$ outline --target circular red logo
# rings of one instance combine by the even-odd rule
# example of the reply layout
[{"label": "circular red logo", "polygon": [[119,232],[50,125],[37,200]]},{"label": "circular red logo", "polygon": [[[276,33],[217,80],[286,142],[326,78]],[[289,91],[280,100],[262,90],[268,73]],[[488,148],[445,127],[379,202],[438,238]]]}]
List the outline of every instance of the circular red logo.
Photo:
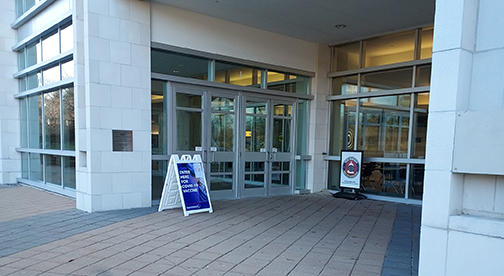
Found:
[{"label": "circular red logo", "polygon": [[350,157],[346,159],[343,164],[343,172],[347,177],[352,178],[356,177],[358,174],[359,170],[359,166],[358,162],[355,158],[351,157]]}]

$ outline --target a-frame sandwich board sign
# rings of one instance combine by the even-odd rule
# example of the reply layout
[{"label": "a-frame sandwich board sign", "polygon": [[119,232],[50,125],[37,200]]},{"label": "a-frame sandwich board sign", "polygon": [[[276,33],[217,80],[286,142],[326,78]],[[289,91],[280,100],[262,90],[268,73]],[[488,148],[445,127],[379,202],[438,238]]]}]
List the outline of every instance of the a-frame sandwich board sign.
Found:
[{"label": "a-frame sandwich board sign", "polygon": [[209,193],[206,182],[203,164],[200,155],[194,155],[191,159],[191,155],[183,155],[179,158],[178,154],[173,154],[170,159],[158,211],[182,207],[185,216],[195,213],[204,212],[213,212]]}]

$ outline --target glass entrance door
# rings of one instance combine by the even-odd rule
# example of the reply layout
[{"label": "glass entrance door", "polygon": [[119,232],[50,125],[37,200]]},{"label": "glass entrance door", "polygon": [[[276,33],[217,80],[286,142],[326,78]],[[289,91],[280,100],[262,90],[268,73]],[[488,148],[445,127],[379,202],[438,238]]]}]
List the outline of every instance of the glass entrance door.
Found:
[{"label": "glass entrance door", "polygon": [[245,197],[290,194],[294,193],[293,174],[295,161],[293,136],[294,128],[295,101],[287,99],[269,99],[235,91],[231,91],[186,85],[172,85],[171,89],[173,106],[172,121],[173,129],[166,132],[171,133],[171,152],[175,154],[201,155],[203,161],[207,179],[207,183],[212,199],[237,198]]},{"label": "glass entrance door", "polygon": [[236,163],[237,158],[236,149],[236,137],[235,132],[236,128],[236,110],[237,96],[216,91],[208,91],[209,104],[209,108],[206,116],[209,120],[207,133],[208,133],[205,149],[206,160],[208,164],[206,172],[212,199],[226,198],[236,198]]},{"label": "glass entrance door", "polygon": [[293,194],[293,182],[292,178],[294,157],[293,148],[293,139],[291,139],[293,132],[293,119],[292,115],[294,102],[272,100],[249,97],[245,96],[244,103],[244,124],[243,163],[242,168],[243,174],[241,177],[243,184],[240,189],[242,197],[288,194]]},{"label": "glass entrance door", "polygon": [[289,194],[293,192],[291,181],[293,159],[292,132],[292,128],[293,124],[292,119],[292,103],[285,103],[273,102],[272,115],[272,144],[270,161],[271,171],[271,180],[269,194],[273,195],[278,194]]},{"label": "glass entrance door", "polygon": [[228,93],[206,89],[199,89],[195,87],[173,86],[175,107],[174,124],[177,128],[173,132],[174,150],[175,154],[201,155],[204,165],[207,181],[212,199],[229,198],[236,198],[236,137],[235,133],[236,125],[235,115],[236,97]]},{"label": "glass entrance door", "polygon": [[269,125],[268,118],[269,100],[249,99],[244,100],[244,139],[244,147],[242,151],[243,161],[242,173],[241,197],[254,196],[262,196],[267,195],[267,169],[269,162],[269,150],[270,146],[268,145],[269,139],[266,139]]}]

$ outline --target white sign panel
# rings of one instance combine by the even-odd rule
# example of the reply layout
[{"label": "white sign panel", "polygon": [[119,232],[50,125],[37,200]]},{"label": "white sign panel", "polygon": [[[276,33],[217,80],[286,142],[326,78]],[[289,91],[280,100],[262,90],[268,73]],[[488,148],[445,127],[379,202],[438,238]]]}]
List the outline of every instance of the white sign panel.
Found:
[{"label": "white sign panel", "polygon": [[362,162],[362,151],[341,151],[341,163],[340,184],[340,188],[360,189],[361,176]]},{"label": "white sign panel", "polygon": [[193,213],[204,212],[213,212],[204,172],[203,168],[203,164],[199,155],[194,155],[193,159],[188,155],[184,155],[179,159],[178,155],[172,155],[170,161],[161,199],[158,211],[173,208],[182,207],[185,216]]}]

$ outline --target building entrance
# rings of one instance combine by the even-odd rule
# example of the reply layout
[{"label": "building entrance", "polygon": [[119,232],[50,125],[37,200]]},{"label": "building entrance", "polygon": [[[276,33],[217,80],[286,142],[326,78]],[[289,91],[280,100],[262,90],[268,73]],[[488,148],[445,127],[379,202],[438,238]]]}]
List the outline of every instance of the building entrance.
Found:
[{"label": "building entrance", "polygon": [[212,199],[235,198],[284,194],[290,194],[294,192],[293,176],[295,160],[293,135],[295,131],[294,117],[296,102],[292,99],[261,97],[240,91],[236,91],[187,85],[172,84],[170,88],[171,92],[172,119],[167,121],[167,128],[174,154],[201,154]]},{"label": "building entrance", "polygon": [[289,194],[293,193],[292,174],[292,165],[294,164],[293,145],[293,119],[292,115],[294,103],[285,99],[281,100],[273,100],[256,98],[245,95],[243,99],[244,105],[244,120],[243,125],[245,129],[244,138],[244,144],[242,150],[243,155],[242,176],[241,197],[281,194]]}]

